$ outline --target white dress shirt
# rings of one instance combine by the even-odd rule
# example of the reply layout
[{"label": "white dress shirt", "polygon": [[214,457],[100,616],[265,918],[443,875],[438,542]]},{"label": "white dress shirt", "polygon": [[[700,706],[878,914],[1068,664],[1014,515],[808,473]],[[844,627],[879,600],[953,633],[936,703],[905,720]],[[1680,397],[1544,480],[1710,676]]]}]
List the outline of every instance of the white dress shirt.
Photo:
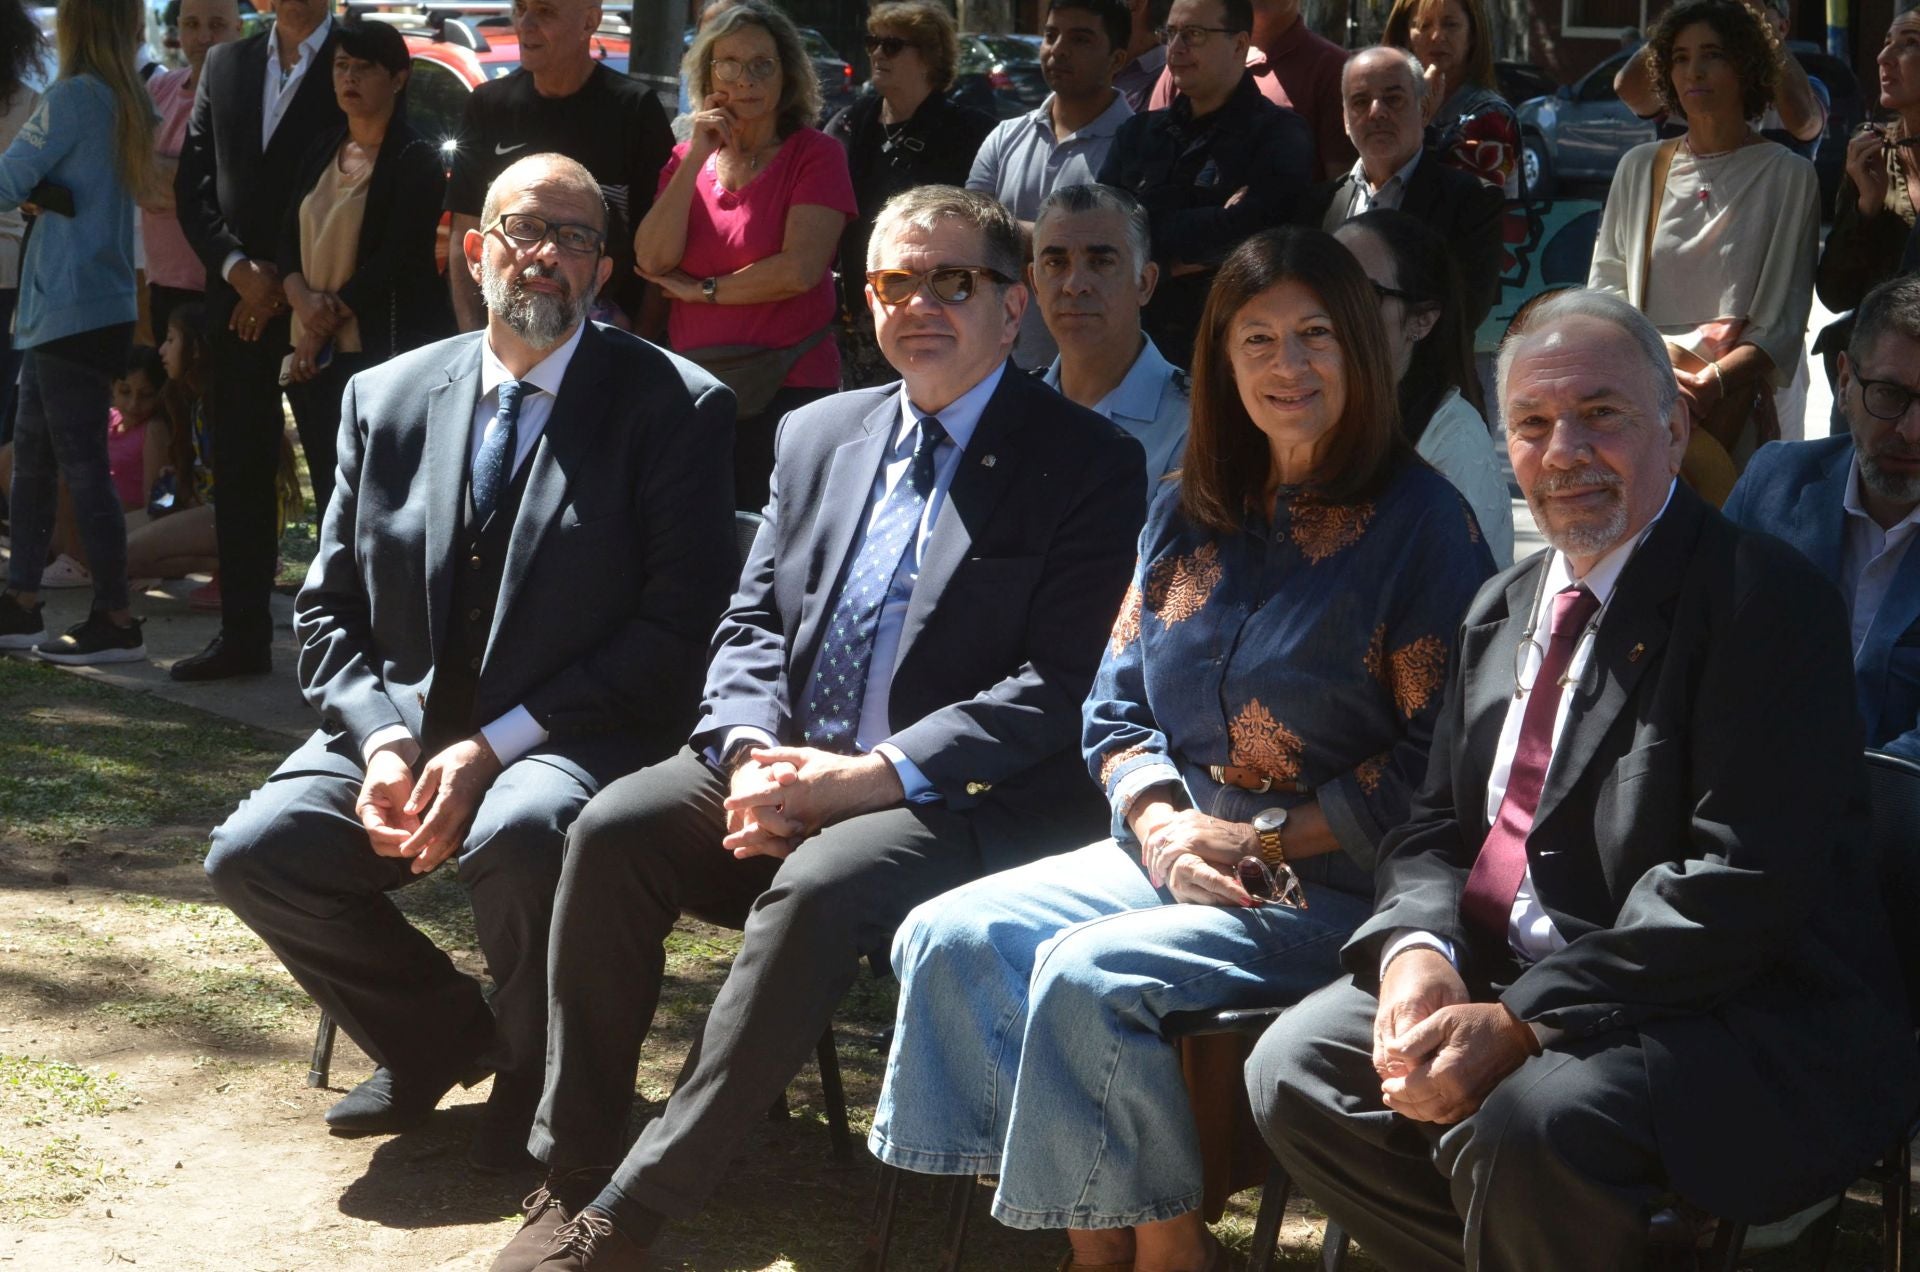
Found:
[{"label": "white dress shirt", "polygon": [[[885,460],[871,488],[867,503],[866,530],[870,532],[892,490],[907,476],[917,439],[919,420],[932,414],[948,433],[935,455],[935,476],[913,544],[903,553],[880,611],[855,740],[860,751],[881,753],[894,767],[909,802],[934,802],[939,798],[932,785],[911,759],[887,740],[893,731],[889,716],[891,682],[905,620],[929,540],[949,490],[984,411],[1007,370],[1002,362],[986,377],[939,412],[928,412],[914,405],[904,390],[900,395],[901,417]],[[778,741],[763,729],[739,725],[729,731],[714,760],[721,760],[741,742],[773,747]],[[806,700],[804,687],[793,696],[796,703]]]},{"label": "white dress shirt", "polygon": [[1845,592],[1851,613],[1853,647],[1856,657],[1863,646],[1877,612],[1881,606],[1920,525],[1920,505],[1893,526],[1883,530],[1867,512],[1860,497],[1861,475],[1857,455],[1851,462],[1843,505],[1847,530],[1842,554],[1841,585]]},{"label": "white dress shirt", "polygon": [[[509,481],[529,457],[545,428],[566,372],[586,329],[582,322],[570,337],[521,378],[523,389],[515,429],[515,449],[508,475]],[[503,767],[509,765],[546,741],[550,735],[523,705],[518,705],[479,730]],[[482,336],[480,393],[474,411],[468,458],[469,474],[486,436],[498,427],[498,387],[503,381],[514,378]],[[404,725],[396,724],[376,731],[366,739],[362,752],[368,761],[378,749],[412,736]]]},{"label": "white dress shirt", "polygon": [[[1483,806],[1488,825],[1496,823],[1504,800],[1528,702],[1551,629],[1555,594],[1578,582],[1601,603],[1595,620],[1588,628],[1597,634],[1620,576],[1634,552],[1670,506],[1673,483],[1659,512],[1630,540],[1613,548],[1593,565],[1583,578],[1576,580],[1566,554],[1553,551],[1531,620],[1536,635],[1520,663],[1520,691],[1509,703],[1489,775]],[[1567,945],[1566,941],[1536,895],[1529,866],[1520,883],[1509,915],[1508,940],[1516,959],[1525,965],[1537,962]],[[1457,964],[1450,943],[1434,934],[1411,929],[1398,933],[1384,948],[1381,973],[1399,952],[1418,945],[1437,949]],[[1578,685],[1591,659],[1596,640],[1584,632],[1566,669],[1570,684]],[[1562,692],[1553,724],[1552,747],[1556,755],[1576,693]],[[1494,650],[1490,657],[1505,657],[1507,650]]]},{"label": "white dress shirt", "polygon": [[[263,151],[267,148],[285,113],[331,32],[332,18],[330,13],[298,47],[294,66],[289,69],[282,69],[277,33],[269,32],[267,65],[262,88],[262,122],[261,145]],[[229,254],[221,269],[221,278],[227,278],[236,264],[248,259],[244,252],[236,251]]]}]

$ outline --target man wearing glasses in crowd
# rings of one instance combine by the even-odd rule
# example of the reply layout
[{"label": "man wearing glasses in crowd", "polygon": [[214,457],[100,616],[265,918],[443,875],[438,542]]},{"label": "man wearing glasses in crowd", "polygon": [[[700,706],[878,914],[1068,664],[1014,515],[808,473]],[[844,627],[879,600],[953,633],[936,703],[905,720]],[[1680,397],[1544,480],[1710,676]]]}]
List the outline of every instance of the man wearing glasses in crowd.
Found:
[{"label": "man wearing glasses in crowd", "polygon": [[1858,308],[1849,347],[1840,357],[1836,396],[1850,433],[1810,442],[1773,442],[1756,453],[1729,499],[1724,512],[1732,520],[1787,540],[1838,585],[1849,606],[1859,706],[1869,745],[1920,761],[1920,555],[1909,550],[1920,524],[1920,277],[1909,276],[1885,282],[1868,294]]},{"label": "man wearing glasses in crowd", "polygon": [[[545,1058],[548,926],[567,827],[601,785],[672,753],[693,722],[708,636],[733,583],[730,449],[732,394],[697,368],[627,334],[583,320],[610,268],[602,193],[584,167],[558,155],[520,160],[497,179],[461,248],[487,309],[486,331],[428,345],[354,377],[345,393],[338,492],[295,615],[301,688],[322,717],[319,730],[215,832],[206,868],[218,893],[379,1067],[325,1115],[335,1134],[389,1133],[420,1123],[453,1085],[497,1075],[468,1158],[483,1170],[522,1166]],[[491,1000],[398,912],[386,895],[454,857],[496,991]]]},{"label": "man wearing glasses in crowd", "polygon": [[[1008,210],[982,193],[927,185],[894,197],[881,212],[868,248],[868,295],[881,349],[903,382],[839,394],[793,411],[780,431],[768,513],[715,638],[700,722],[680,754],[608,787],[573,826],[555,911],[547,1084],[529,1149],[548,1164],[548,1180],[493,1272],[638,1269],[663,1222],[693,1216],[713,1189],[742,1137],[810,1055],[863,957],[882,955],[909,908],[962,882],[1063,848],[1103,829],[1107,814],[1080,764],[1078,715],[1126,584],[1144,511],[1142,448],[1114,426],[1007,365],[1026,300],[1021,232]],[[681,912],[745,929],[742,948],[717,996],[680,1087],[628,1152],[625,1131],[639,1052],[660,998],[665,939]]]}]

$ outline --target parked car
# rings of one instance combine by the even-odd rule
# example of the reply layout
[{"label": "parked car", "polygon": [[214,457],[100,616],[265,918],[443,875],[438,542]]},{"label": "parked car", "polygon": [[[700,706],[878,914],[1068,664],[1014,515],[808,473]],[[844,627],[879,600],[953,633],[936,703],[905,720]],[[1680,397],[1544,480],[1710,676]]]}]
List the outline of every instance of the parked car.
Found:
[{"label": "parked car", "polygon": [[[960,54],[956,69],[956,98],[1005,119],[1031,111],[1047,98],[1049,90],[1040,67],[1038,37],[969,33],[960,35]],[[992,97],[991,105],[979,91],[982,82]]]},{"label": "parked car", "polygon": [[857,96],[852,65],[837,52],[820,32],[810,27],[800,27],[799,31],[813,65],[820,90],[823,106],[821,119],[822,123],[854,100]]},{"label": "parked car", "polygon": [[1496,87],[1500,95],[1510,104],[1516,107],[1532,98],[1552,95],[1558,89],[1558,83],[1550,73],[1530,63],[1502,60],[1495,62]]},{"label": "parked car", "polygon": [[[1522,134],[1523,166],[1529,191],[1542,198],[1581,185],[1606,185],[1625,152],[1662,134],[1655,121],[1638,119],[1620,100],[1613,86],[1614,77],[1631,54],[1623,50],[1606,59],[1573,84],[1522,103],[1518,108]],[[1820,176],[1823,207],[1830,207],[1840,186],[1848,137],[1863,119],[1865,107],[1859,83],[1848,65],[1804,41],[1789,41],[1789,48],[1806,71],[1825,85],[1830,93],[1829,123],[1813,162]]]}]

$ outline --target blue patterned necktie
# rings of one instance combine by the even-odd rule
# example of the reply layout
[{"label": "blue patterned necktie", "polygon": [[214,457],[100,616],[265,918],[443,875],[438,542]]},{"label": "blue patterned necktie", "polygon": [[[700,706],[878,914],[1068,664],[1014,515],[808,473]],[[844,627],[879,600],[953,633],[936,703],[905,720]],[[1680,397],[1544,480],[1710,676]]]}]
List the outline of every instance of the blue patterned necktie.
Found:
[{"label": "blue patterned necktie", "polygon": [[517,447],[517,420],[525,383],[508,378],[498,385],[498,407],[494,425],[486,434],[474,462],[471,486],[477,526],[485,526],[508,484]]},{"label": "blue patterned necktie", "polygon": [[935,455],[947,432],[938,420],[930,416],[920,420],[917,440],[906,475],[889,493],[846,576],[829,619],[798,719],[806,745],[843,753],[853,753],[881,612],[902,557],[916,538],[935,475]]}]

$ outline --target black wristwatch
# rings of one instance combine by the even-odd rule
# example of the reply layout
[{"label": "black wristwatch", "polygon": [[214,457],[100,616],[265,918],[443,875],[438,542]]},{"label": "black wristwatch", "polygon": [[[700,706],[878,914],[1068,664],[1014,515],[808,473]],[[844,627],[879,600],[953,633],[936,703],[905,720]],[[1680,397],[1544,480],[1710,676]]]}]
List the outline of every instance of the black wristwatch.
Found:
[{"label": "black wristwatch", "polygon": [[1270,866],[1281,866],[1286,865],[1282,841],[1284,829],[1288,818],[1287,810],[1278,806],[1264,810],[1255,815],[1251,823],[1258,841],[1258,856]]},{"label": "black wristwatch", "polygon": [[717,277],[709,276],[700,283],[702,294],[708,303],[717,303]]}]

